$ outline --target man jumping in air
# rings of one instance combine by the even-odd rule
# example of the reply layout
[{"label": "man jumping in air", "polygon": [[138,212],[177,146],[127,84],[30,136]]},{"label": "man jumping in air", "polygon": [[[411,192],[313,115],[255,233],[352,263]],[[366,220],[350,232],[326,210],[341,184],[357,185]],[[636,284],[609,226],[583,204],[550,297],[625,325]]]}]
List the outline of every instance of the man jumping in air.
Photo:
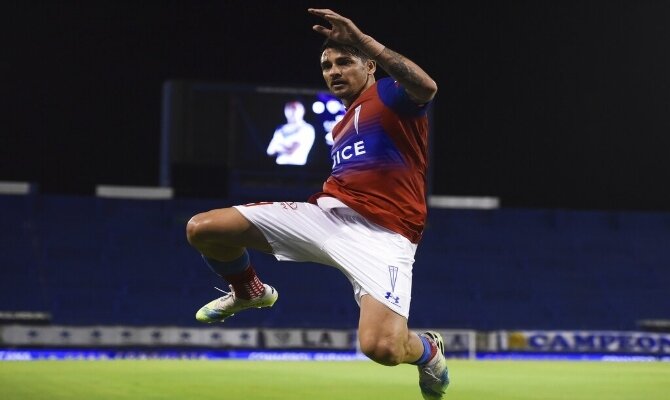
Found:
[{"label": "man jumping in air", "polygon": [[[442,338],[437,332],[413,333],[408,327],[414,255],[424,227],[427,212],[425,187],[427,162],[428,130],[427,108],[438,90],[432,78],[412,61],[386,47],[361,31],[352,21],[328,9],[308,9],[310,13],[327,21],[331,27],[316,25],[312,29],[326,37],[319,60],[323,77],[330,91],[341,100],[347,109],[343,119],[333,128],[332,171],[321,191],[303,203],[272,202],[250,204],[215,210],[195,215],[187,225],[188,240],[202,255],[207,264],[230,284],[231,292],[203,306],[195,316],[201,322],[218,322],[248,308],[272,306],[279,296],[274,288],[261,282],[250,262],[248,248],[273,254],[279,261],[309,261],[337,267],[350,281],[360,309],[358,333],[362,352],[377,363],[390,366],[406,363],[418,365],[420,389],[424,399],[441,399],[449,383]],[[374,76],[378,65],[391,76],[377,81]]]}]

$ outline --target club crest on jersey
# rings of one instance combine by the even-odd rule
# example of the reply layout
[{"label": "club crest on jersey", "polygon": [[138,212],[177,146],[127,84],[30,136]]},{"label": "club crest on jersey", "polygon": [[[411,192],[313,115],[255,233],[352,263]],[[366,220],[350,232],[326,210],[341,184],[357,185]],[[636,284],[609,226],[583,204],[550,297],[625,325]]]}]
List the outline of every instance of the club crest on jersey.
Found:
[{"label": "club crest on jersey", "polygon": [[398,275],[398,267],[392,266],[388,266],[391,287],[391,291],[387,291],[384,297],[392,304],[396,306],[400,306],[400,297],[394,293]]}]

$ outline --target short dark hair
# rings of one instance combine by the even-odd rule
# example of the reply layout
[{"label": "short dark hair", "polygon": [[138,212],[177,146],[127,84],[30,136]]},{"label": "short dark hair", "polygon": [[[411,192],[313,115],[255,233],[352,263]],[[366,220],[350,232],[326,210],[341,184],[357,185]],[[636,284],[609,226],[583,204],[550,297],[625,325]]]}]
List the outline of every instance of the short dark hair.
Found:
[{"label": "short dark hair", "polygon": [[327,49],[334,49],[346,54],[356,57],[362,60],[362,61],[366,61],[370,59],[370,57],[362,51],[356,47],[349,45],[343,44],[330,39],[326,39],[323,44],[321,48],[321,53]]}]

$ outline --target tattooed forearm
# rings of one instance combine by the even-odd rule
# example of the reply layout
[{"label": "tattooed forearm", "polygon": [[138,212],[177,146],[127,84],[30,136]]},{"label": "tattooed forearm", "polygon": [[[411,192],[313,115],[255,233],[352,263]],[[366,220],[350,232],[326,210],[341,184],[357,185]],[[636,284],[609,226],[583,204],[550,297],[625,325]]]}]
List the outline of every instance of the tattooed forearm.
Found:
[{"label": "tattooed forearm", "polygon": [[422,70],[419,66],[407,58],[396,52],[386,47],[375,58],[378,64],[396,80],[402,85],[413,100],[418,103],[425,103],[431,100],[434,96],[437,90],[437,86],[427,73]]},{"label": "tattooed forearm", "polygon": [[364,35],[359,38],[357,46],[365,53],[378,63],[378,65],[403,86],[411,99],[418,104],[423,104],[429,102],[434,96],[437,91],[437,86],[434,80],[420,67],[406,57],[386,47],[368,35]]},{"label": "tattooed forearm", "polygon": [[401,79],[405,82],[417,85],[421,85],[421,78],[408,66],[407,59],[398,53],[388,48],[384,48],[379,58],[381,60],[383,55],[383,62],[379,62],[382,67],[392,76],[397,79]]}]

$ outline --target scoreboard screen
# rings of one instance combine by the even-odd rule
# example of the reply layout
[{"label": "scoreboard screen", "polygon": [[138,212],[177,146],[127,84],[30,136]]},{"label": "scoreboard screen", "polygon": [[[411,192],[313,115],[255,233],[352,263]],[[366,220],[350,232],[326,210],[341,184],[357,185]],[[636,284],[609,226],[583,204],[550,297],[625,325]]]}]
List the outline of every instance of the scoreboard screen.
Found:
[{"label": "scoreboard screen", "polygon": [[[293,196],[299,199],[318,190],[329,174],[332,164],[330,153],[333,126],[345,113],[344,105],[328,91],[315,89],[256,86],[205,82],[171,81],[164,84],[161,165],[161,184],[175,186],[176,193],[185,192],[198,196],[198,186],[202,186],[201,195],[208,195],[207,185],[218,187],[218,195],[225,194],[235,197],[248,197],[263,200],[272,195],[284,199]],[[202,175],[209,175],[212,179],[204,179]]]}]

